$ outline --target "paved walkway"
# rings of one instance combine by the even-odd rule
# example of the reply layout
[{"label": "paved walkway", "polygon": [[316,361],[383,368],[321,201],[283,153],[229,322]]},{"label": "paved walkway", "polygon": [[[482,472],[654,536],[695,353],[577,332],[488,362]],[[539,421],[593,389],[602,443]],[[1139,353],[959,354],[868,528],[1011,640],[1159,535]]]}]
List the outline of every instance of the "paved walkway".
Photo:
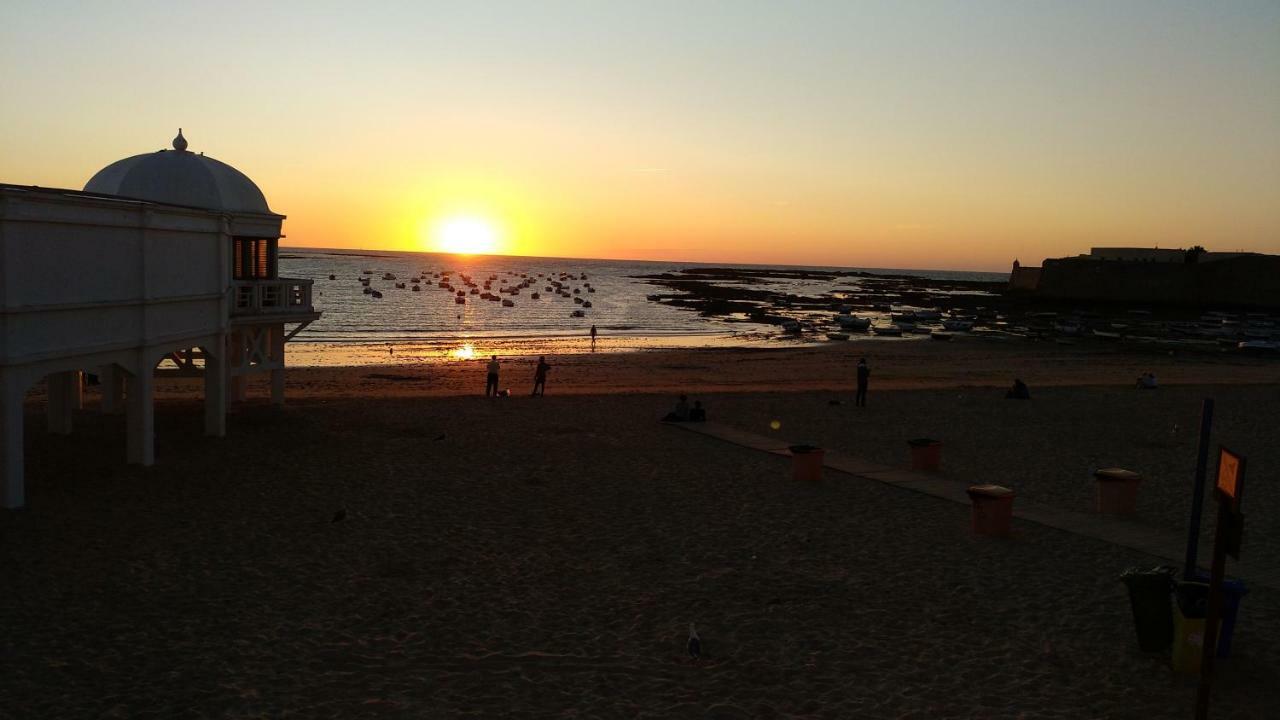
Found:
[{"label": "paved walkway", "polygon": [[[1180,568],[1185,559],[1186,535],[1148,527],[1118,517],[1065,510],[1019,497],[1014,504],[1014,516],[1020,519],[1139,551],[1167,561]],[[971,504],[967,491],[969,483],[950,478],[880,465],[838,451],[826,450],[823,465],[830,469],[965,505]],[[720,423],[670,423],[670,425],[745,447],[785,457],[790,457],[787,442],[737,429]],[[1280,568],[1252,565],[1228,560],[1228,574],[1246,580],[1249,584],[1280,590]],[[1211,561],[1211,549],[1202,545],[1199,556],[1203,564]],[[1206,503],[1206,518],[1211,516],[1212,503]]]}]

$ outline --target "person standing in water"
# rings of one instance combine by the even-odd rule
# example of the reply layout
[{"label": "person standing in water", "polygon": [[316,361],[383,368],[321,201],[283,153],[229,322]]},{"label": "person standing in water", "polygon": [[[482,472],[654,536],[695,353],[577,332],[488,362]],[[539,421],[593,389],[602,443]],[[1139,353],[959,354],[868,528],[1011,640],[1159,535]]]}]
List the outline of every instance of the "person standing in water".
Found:
[{"label": "person standing in water", "polygon": [[855,401],[855,406],[862,407],[866,407],[866,399],[868,387],[870,371],[865,358],[860,358],[857,365],[856,374],[857,387]]},{"label": "person standing in water", "polygon": [[547,373],[551,366],[545,360],[545,356],[540,356],[536,366],[534,379],[533,396],[545,395],[545,385]]},{"label": "person standing in water", "polygon": [[591,347],[594,350],[596,346],[597,336],[597,327],[593,324],[590,329]]},{"label": "person standing in water", "polygon": [[498,396],[498,387],[500,366],[497,355],[493,355],[487,365],[487,377],[485,393],[485,397]]}]

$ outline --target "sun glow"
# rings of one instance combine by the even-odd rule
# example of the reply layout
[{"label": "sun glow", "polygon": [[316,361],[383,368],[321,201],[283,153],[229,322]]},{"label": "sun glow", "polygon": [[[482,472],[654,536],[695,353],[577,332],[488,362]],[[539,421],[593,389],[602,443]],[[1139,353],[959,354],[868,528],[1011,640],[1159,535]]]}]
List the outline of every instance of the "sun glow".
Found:
[{"label": "sun glow", "polygon": [[471,216],[458,216],[444,219],[434,227],[433,238],[436,249],[441,252],[470,255],[475,254],[492,254],[498,250],[499,233],[494,224],[483,218]]},{"label": "sun glow", "polygon": [[448,356],[452,359],[461,360],[472,360],[476,355],[474,346],[470,343],[466,343],[460,347],[452,349],[448,352]]}]

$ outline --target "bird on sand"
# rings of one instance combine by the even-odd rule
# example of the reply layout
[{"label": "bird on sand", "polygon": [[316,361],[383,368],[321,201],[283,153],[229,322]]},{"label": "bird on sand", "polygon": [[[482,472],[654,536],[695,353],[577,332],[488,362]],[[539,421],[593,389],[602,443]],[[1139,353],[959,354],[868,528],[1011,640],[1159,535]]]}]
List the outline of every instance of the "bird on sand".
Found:
[{"label": "bird on sand", "polygon": [[345,520],[346,516],[346,509],[340,509],[335,512],[332,519],[332,523],[337,523]]},{"label": "bird on sand", "polygon": [[700,638],[695,628],[694,623],[689,622],[689,635],[687,643],[687,650],[691,658],[695,660],[700,659],[701,649],[701,643]]}]

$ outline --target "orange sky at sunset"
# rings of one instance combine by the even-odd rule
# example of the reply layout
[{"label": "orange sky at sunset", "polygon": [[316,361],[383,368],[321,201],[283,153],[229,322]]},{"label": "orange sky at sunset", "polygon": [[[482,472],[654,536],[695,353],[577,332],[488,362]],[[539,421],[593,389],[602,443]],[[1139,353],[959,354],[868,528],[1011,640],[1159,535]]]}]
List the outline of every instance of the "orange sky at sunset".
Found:
[{"label": "orange sky at sunset", "polygon": [[[1003,270],[1010,262],[1085,252],[1091,245],[1193,245],[1280,253],[1280,6],[1263,3],[1210,7],[1192,3],[1083,4],[963,3],[820,3],[755,7],[749,14],[733,3],[628,5],[557,3],[478,7],[382,3],[353,19],[323,4],[229,4],[195,10],[131,1],[110,8],[21,2],[7,9],[0,40],[4,103],[0,111],[0,181],[76,188],[114,159],[165,147],[181,125],[192,148],[231,164],[253,178],[286,221],[288,245],[405,250],[438,250],[434,228],[450,218],[479,218],[496,230],[499,253],[727,262]],[[235,20],[253,15],[252,30]]]}]

